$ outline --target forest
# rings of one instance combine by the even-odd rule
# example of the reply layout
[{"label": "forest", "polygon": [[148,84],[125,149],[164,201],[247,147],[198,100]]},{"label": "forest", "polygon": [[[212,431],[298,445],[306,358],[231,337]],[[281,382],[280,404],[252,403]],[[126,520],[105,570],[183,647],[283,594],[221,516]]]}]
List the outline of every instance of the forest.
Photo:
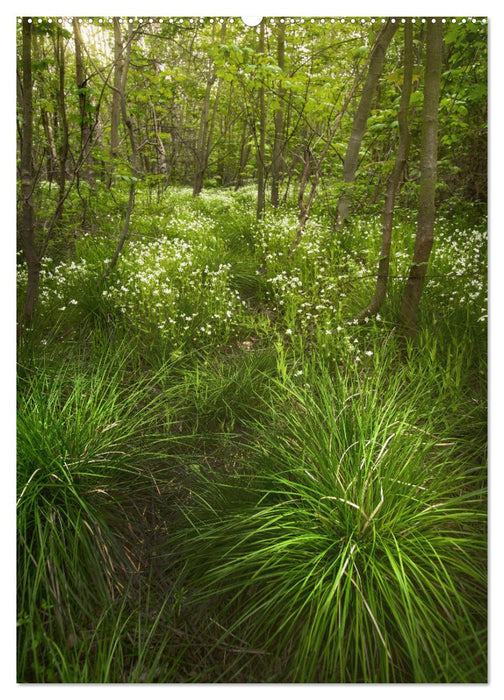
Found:
[{"label": "forest", "polygon": [[17,22],[17,215],[16,274],[17,300],[16,679],[20,683],[487,683],[487,23],[483,17],[196,17],[18,17]]}]

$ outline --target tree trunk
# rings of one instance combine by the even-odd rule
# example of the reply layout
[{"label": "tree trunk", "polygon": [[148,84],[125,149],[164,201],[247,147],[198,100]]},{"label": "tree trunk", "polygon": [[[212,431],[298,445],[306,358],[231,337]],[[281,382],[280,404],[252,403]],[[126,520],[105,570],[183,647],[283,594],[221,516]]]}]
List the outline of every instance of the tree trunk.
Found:
[{"label": "tree trunk", "polygon": [[[221,80],[217,77],[217,87],[211,117],[210,112],[211,90],[216,79],[216,75],[211,62],[209,62],[205,96],[201,118],[195,162],[195,169],[193,181],[193,196],[197,196],[203,188],[204,180],[210,154],[217,111],[220,97],[221,87]],[[226,32],[226,23],[224,23],[221,29],[220,42],[224,43]],[[215,39],[215,24],[212,34],[212,44]]]},{"label": "tree trunk", "polygon": [[154,129],[155,145],[157,155],[158,167],[158,173],[162,175],[164,180],[167,180],[168,170],[168,161],[165,148],[164,143],[159,133],[159,127],[155,107],[153,103],[149,101],[149,106],[152,116]]},{"label": "tree trunk", "polygon": [[49,115],[45,109],[41,108],[41,117],[45,136],[47,144],[47,164],[46,168],[47,172],[47,178],[50,184],[58,175],[58,159],[56,146],[52,126]]},{"label": "tree trunk", "polygon": [[[298,202],[300,210],[299,221],[295,237],[291,245],[289,254],[292,259],[295,251],[301,240],[315,196],[318,185],[321,175],[321,165],[326,156],[336,132],[340,125],[341,121],[349,106],[365,72],[367,71],[374,54],[374,48],[381,40],[382,35],[386,32],[386,28],[379,33],[372,51],[363,69],[356,77],[350,89],[344,99],[342,106],[333,123],[331,130],[321,151],[320,155],[317,160],[312,151],[307,148],[304,161],[305,166],[301,181]],[[312,161],[315,163],[316,167],[315,173],[313,177],[310,190],[306,202],[304,199],[304,194],[308,180]]]},{"label": "tree trunk", "polygon": [[208,160],[207,139],[209,125],[210,105],[211,92],[212,86],[215,80],[215,75],[209,62],[204,102],[201,116],[195,155],[195,162],[193,182],[193,196],[198,196],[203,187],[204,178]]},{"label": "tree trunk", "polygon": [[78,21],[74,16],[73,21],[75,52],[76,78],[76,82],[78,94],[80,120],[81,142],[81,147],[84,151],[85,156],[82,171],[84,178],[91,183],[94,179],[92,164],[91,143],[91,125],[89,115],[90,106],[90,101],[87,95],[88,87],[82,59],[82,52],[83,40]]},{"label": "tree trunk", "polygon": [[57,100],[61,134],[60,134],[59,161],[58,177],[59,199],[63,199],[66,183],[66,171],[69,148],[69,135],[68,122],[66,112],[65,89],[65,49],[61,29],[57,27],[57,33],[55,41],[55,54],[58,67],[58,77]]},{"label": "tree trunk", "polygon": [[390,254],[395,200],[407,161],[409,148],[408,111],[412,85],[413,67],[413,55],[412,26],[411,22],[407,22],[404,28],[404,73],[401,98],[398,112],[399,142],[394,166],[388,184],[385,199],[385,203],[381,247],[376,286],[373,298],[368,307],[360,314],[360,318],[375,315],[379,311],[386,295],[390,261]]},{"label": "tree trunk", "polygon": [[[235,174],[235,169],[233,165],[234,153],[237,144],[234,143],[234,133],[233,126],[234,124],[231,113],[231,107],[233,103],[233,84],[229,82],[228,89],[228,93],[225,98],[227,107],[220,117],[220,135],[218,139],[221,143],[220,155],[217,166],[217,176],[219,185],[225,187],[229,186],[236,183]],[[212,129],[217,122],[217,116],[216,105],[214,105],[214,114],[212,120]],[[219,78],[219,90],[222,91],[222,82]]]},{"label": "tree trunk", "polygon": [[240,156],[236,175],[235,188],[236,192],[243,184],[243,179],[242,174],[247,164],[249,158],[250,152],[250,145],[248,141],[247,129],[247,125],[246,121],[244,121],[242,134],[241,139],[240,152]]},{"label": "tree trunk", "polygon": [[108,179],[107,184],[108,190],[112,185],[115,160],[118,158],[119,142],[120,104],[121,96],[121,88],[123,64],[121,26],[117,17],[113,17],[114,37],[114,68],[113,91],[110,115],[111,119],[110,124],[110,162]]},{"label": "tree trunk", "polygon": [[363,89],[360,101],[355,118],[343,165],[343,176],[344,188],[340,196],[338,204],[337,221],[338,225],[344,223],[350,214],[351,198],[345,186],[354,181],[357,168],[360,149],[371,107],[373,96],[376,90],[381,73],[387,48],[396,30],[397,24],[389,21],[385,26],[377,40],[370,55],[369,69]]},{"label": "tree trunk", "polygon": [[32,320],[39,292],[40,259],[37,253],[35,242],[33,200],[32,196],[34,180],[33,175],[32,155],[33,141],[33,83],[32,78],[31,25],[26,17],[22,19],[22,58],[23,80],[23,100],[22,111],[23,117],[21,162],[20,166],[21,174],[21,198],[22,198],[20,223],[22,246],[28,270],[28,281],[27,288],[20,326],[29,324]]},{"label": "tree trunk", "polygon": [[417,314],[433,241],[433,233],[435,214],[435,194],[437,178],[438,112],[440,91],[442,56],[442,26],[439,20],[435,22],[429,21],[427,28],[426,47],[426,62],[424,82],[424,100],[422,121],[419,205],[414,255],[399,314],[399,323],[407,337],[415,338],[417,334]]},{"label": "tree trunk", "polygon": [[274,121],[275,129],[273,149],[272,168],[271,197],[271,203],[274,208],[278,207],[279,201],[279,185],[282,167],[283,149],[283,129],[284,125],[283,108],[283,101],[285,97],[285,90],[282,86],[283,73],[285,66],[285,23],[280,23],[278,27],[277,48],[277,63],[282,72],[282,74],[277,92],[279,106],[275,113]]},{"label": "tree trunk", "polygon": [[[46,142],[45,152],[47,156],[46,163],[46,175],[47,179],[50,183],[57,178],[58,170],[58,158],[54,134],[49,113],[43,105],[46,103],[44,85],[42,80],[39,85],[39,93],[41,105],[40,108],[41,119]],[[41,48],[36,32],[33,35],[33,53],[35,61],[39,61],[45,59],[43,48]]]},{"label": "tree trunk", "polygon": [[[266,126],[265,103],[265,91],[262,81],[258,91],[259,113],[259,142],[257,152],[257,219],[262,218],[265,202],[265,138]],[[262,55],[265,49],[265,19],[263,18],[260,23],[258,52]]]},{"label": "tree trunk", "polygon": [[123,68],[122,68],[120,92],[120,98],[121,114],[129,136],[131,151],[130,161],[131,169],[131,179],[129,191],[129,197],[122,231],[117,244],[116,249],[109,264],[104,273],[103,278],[107,277],[115,266],[127,238],[129,231],[130,218],[134,207],[136,188],[136,181],[138,177],[138,152],[135,135],[135,125],[133,120],[133,116],[128,114],[126,102],[126,84],[131,51],[132,31],[131,23],[128,28],[128,35]]}]

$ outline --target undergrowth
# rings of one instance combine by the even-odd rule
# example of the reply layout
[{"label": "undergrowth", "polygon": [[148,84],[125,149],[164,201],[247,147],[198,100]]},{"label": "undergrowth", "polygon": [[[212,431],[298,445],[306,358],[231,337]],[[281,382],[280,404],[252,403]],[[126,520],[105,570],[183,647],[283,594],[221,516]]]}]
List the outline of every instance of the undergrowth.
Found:
[{"label": "undergrowth", "polygon": [[[353,220],[337,239],[323,210],[315,214],[293,259],[288,254],[298,219],[290,202],[256,222],[252,189],[208,191],[194,200],[189,190],[173,188],[157,199],[139,191],[128,241],[113,273],[103,278],[120,226],[122,209],[96,193],[103,211],[71,244],[60,235],[43,264],[38,314],[18,344],[18,681],[27,682],[486,682],[486,242],[484,229],[440,217],[420,312],[421,332],[417,344],[405,346],[396,335],[395,323],[415,233],[414,217],[397,217],[388,299],[377,317],[355,321],[372,296],[379,246],[380,220],[372,217]],[[27,281],[23,262],[17,267],[20,299]]]}]

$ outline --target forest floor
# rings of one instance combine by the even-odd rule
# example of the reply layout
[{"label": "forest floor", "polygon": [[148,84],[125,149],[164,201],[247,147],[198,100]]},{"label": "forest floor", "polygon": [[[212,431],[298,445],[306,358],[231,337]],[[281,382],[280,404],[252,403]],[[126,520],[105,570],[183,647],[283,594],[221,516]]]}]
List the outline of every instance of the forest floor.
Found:
[{"label": "forest floor", "polygon": [[[486,222],[469,211],[437,217],[434,247],[422,299],[419,339],[406,345],[397,332],[396,319],[415,239],[415,212],[397,211],[388,297],[379,315],[357,324],[356,317],[372,298],[380,246],[381,216],[355,217],[344,230],[334,233],[329,209],[316,210],[292,259],[288,251],[297,227],[296,209],[287,204],[256,222],[253,190],[210,190],[193,199],[189,190],[173,188],[160,195],[139,191],[128,241],[111,275],[103,277],[121,229],[125,203],[94,193],[87,221],[77,229],[64,225],[43,266],[37,319],[18,344],[18,681],[23,682],[486,682],[486,499],[487,351]],[[19,295],[25,293],[26,269],[18,265]]]}]

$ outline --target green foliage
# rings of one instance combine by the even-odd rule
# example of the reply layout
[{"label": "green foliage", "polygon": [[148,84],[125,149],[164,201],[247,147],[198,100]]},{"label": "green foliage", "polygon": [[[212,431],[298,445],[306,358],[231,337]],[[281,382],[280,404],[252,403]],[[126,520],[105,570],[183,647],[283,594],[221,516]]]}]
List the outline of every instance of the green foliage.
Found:
[{"label": "green foliage", "polygon": [[[448,23],[445,29],[436,231],[420,309],[421,331],[416,345],[400,343],[394,328],[415,241],[424,68],[422,27],[416,23],[414,85],[410,106],[411,156],[395,215],[387,299],[376,318],[356,319],[373,294],[380,247],[384,187],[394,162],[402,70],[401,39],[392,40],[361,150],[358,176],[348,189],[355,211],[345,227],[334,230],[335,213],[342,188],[342,163],[357,103],[351,103],[322,164],[320,186],[298,248],[290,254],[299,226],[298,189],[307,146],[313,153],[308,189],[327,137],[357,71],[364,65],[381,22],[284,22],[284,61],[277,56],[279,25],[267,21],[265,51],[258,53],[258,30],[231,21],[190,23],[187,18],[135,25],[126,82],[126,115],[132,118],[138,149],[134,178],[128,129],[121,121],[117,151],[111,153],[112,97],[114,39],[112,23],[83,28],[85,86],[76,87],[73,32],[44,18],[33,24],[35,245],[47,248],[40,271],[40,295],[33,323],[20,334],[18,346],[17,540],[18,674],[19,682],[486,682],[486,216],[486,28],[482,22]],[[269,177],[280,111],[283,120],[279,207],[257,216],[258,89],[265,90],[265,166]],[[90,159],[82,168],[79,95],[84,95],[92,129]],[[22,252],[18,254],[18,297],[21,309],[29,280]],[[116,266],[108,269],[129,213],[129,229]],[[203,165],[204,190],[193,197],[194,172]],[[128,210],[130,186],[135,188],[135,208]]]},{"label": "green foliage", "polygon": [[185,407],[185,418],[194,432],[206,434],[214,432],[228,433],[237,430],[246,430],[253,418],[267,411],[266,399],[271,390],[271,381],[277,374],[277,357],[274,347],[261,348],[257,339],[242,342],[236,349],[226,355],[208,358],[196,363],[194,369],[187,370],[184,374],[184,392],[182,402]]},{"label": "green foliage", "polygon": [[[137,193],[138,210],[131,236],[111,277],[101,278],[121,222],[122,199],[103,221],[103,231],[75,240],[75,260],[44,260],[39,317],[19,344],[18,397],[18,678],[39,682],[212,681],[485,682],[485,645],[486,239],[481,227],[467,227],[464,216],[440,218],[422,306],[422,331],[417,346],[400,350],[392,330],[414,244],[415,219],[405,212],[396,218],[389,295],[380,317],[356,325],[353,319],[372,293],[381,229],[380,217],[352,220],[335,240],[328,213],[318,207],[292,260],[288,254],[298,220],[289,204],[255,222],[253,189],[236,191],[219,190],[194,199],[188,189],[171,189],[155,203],[145,188]],[[27,283],[23,264],[18,271],[20,289]]]},{"label": "green foliage", "polygon": [[273,680],[312,682],[485,682],[484,635],[478,630],[485,617],[485,500],[480,485],[482,472],[453,458],[455,442],[449,441],[449,432],[436,418],[441,407],[425,391],[426,381],[432,382],[433,371],[419,363],[403,372],[397,367],[393,378],[380,368],[388,353],[386,349],[362,379],[356,371],[341,372],[308,360],[303,363],[303,386],[289,381],[278,384],[276,399],[270,403],[267,422],[261,423],[257,440],[232,479],[203,475],[192,487],[194,505],[188,512],[188,526],[180,534],[180,553],[196,603],[206,602],[218,611],[225,631],[215,646],[232,637],[246,640],[248,646],[279,660],[283,672]]},{"label": "green foliage", "polygon": [[[153,464],[169,460],[169,443],[166,410],[158,394],[151,392],[158,378],[144,376],[141,383],[133,383],[129,377],[131,353],[124,345],[103,344],[96,339],[90,357],[82,350],[67,353],[64,363],[45,362],[41,357],[36,365],[20,370],[18,392],[18,620],[18,677],[23,680],[56,682],[110,680],[109,671],[101,668],[110,652],[109,664],[114,661],[114,646],[120,642],[119,628],[133,613],[124,609],[129,599],[128,581],[134,579],[135,569],[124,543],[128,525],[128,503],[149,501],[153,485],[151,470]],[[112,617],[115,625],[109,647],[108,636]],[[83,652],[87,656],[82,668],[77,663]],[[123,600],[121,611],[115,600]]]}]

